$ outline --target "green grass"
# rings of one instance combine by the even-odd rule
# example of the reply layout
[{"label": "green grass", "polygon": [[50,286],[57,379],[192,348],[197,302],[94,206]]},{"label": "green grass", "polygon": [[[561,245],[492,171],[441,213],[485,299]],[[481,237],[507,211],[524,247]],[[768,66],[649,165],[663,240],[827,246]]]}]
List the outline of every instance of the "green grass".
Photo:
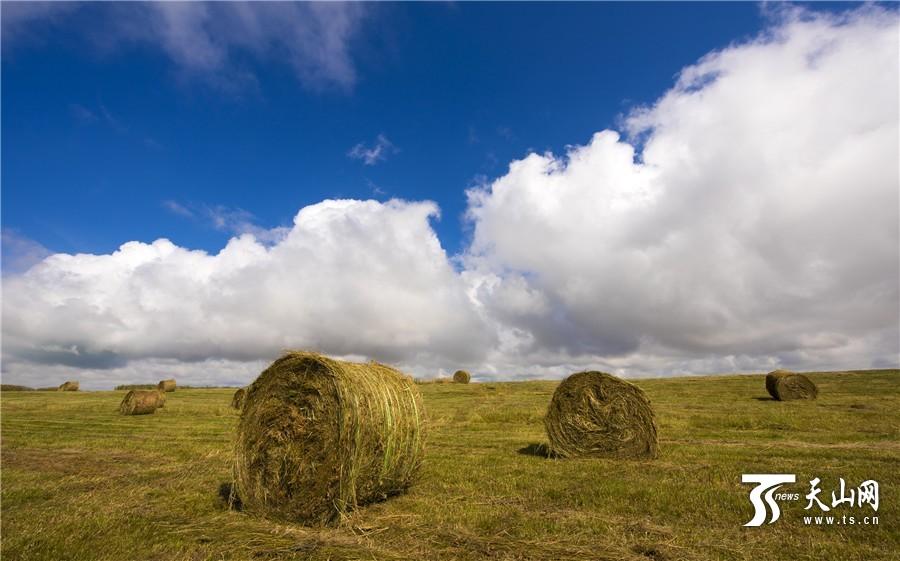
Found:
[{"label": "green grass", "polygon": [[[124,392],[11,392],[2,394],[2,556],[3,560],[404,559],[430,560],[523,559],[723,559],[858,560],[895,559],[900,546],[900,371],[812,374],[821,391],[815,402],[776,402],[767,399],[762,375],[638,380],[656,409],[660,440],[660,458],[648,461],[559,460],[518,453],[521,448],[545,441],[542,418],[556,383],[546,382],[420,385],[430,421],[425,466],[419,483],[405,495],[359,510],[339,529],[320,529],[269,522],[226,510],[217,496],[218,485],[230,479],[230,445],[238,414],[229,407],[233,389],[181,390],[168,394],[167,406],[153,415],[123,418],[115,412]],[[820,477],[823,497],[830,497],[840,476],[853,486],[868,478],[880,482],[879,526],[806,527],[801,520],[807,500],[781,502],[782,519],[760,528],[741,527],[753,514],[741,473],[797,473],[798,484],[787,488],[805,496],[810,478]],[[862,514],[864,509],[842,507],[847,514]]]}]

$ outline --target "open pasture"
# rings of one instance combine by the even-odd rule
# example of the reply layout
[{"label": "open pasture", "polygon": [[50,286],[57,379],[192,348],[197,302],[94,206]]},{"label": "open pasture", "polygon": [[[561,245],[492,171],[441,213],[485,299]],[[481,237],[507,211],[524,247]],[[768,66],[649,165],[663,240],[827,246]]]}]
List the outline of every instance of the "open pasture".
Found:
[{"label": "open pasture", "polygon": [[[408,493],[357,511],[339,528],[312,528],[270,521],[227,510],[218,496],[220,485],[231,480],[231,449],[238,413],[230,406],[234,389],[181,389],[168,395],[166,406],[151,415],[125,417],[116,410],[125,392],[3,392],[0,407],[2,415],[2,559],[7,560],[210,560],[225,559],[616,560],[895,559],[900,547],[900,371],[878,371],[810,374],[820,391],[816,401],[777,402],[768,397],[762,375],[633,380],[651,400],[659,430],[659,458],[650,460],[548,459],[535,454],[547,440],[542,420],[557,382],[419,384],[428,414],[425,463],[419,480]],[[866,526],[803,526],[805,496],[813,477],[820,477],[823,499],[837,489],[841,477],[852,487],[869,478],[880,482],[879,524]],[[781,520],[758,528],[742,527],[754,514],[741,473],[797,473],[797,484],[784,489],[801,494],[799,501],[783,501]]]}]

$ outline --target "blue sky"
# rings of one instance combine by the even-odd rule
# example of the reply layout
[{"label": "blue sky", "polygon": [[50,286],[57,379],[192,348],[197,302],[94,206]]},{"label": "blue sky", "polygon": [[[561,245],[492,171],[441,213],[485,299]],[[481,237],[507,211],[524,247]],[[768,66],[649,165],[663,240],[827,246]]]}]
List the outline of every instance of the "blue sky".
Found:
[{"label": "blue sky", "polygon": [[[532,150],[561,152],[566,145],[586,142],[595,131],[616,127],[618,119],[633,106],[649,103],[669,87],[680,69],[709,51],[759,32],[767,17],[757,4],[473,4],[365,4],[358,32],[348,41],[356,79],[350,84],[308,84],[280,59],[261,60],[238,52],[230,64],[252,74],[254,83],[224,87],[190,71],[183,73],[165,52],[142,43],[122,41],[103,49],[95,38],[104,19],[124,19],[104,5],[96,5],[46,21],[30,21],[29,35],[4,42],[2,118],[3,152],[3,224],[55,251],[107,253],[125,241],[166,237],[183,246],[218,251],[233,232],[216,230],[199,208],[251,213],[261,227],[287,225],[300,207],[328,198],[429,199],[439,203],[443,216],[434,226],[449,254],[463,247],[465,190],[481,179],[503,175],[509,162]],[[346,155],[357,143],[374,144],[381,134],[397,148],[370,166]],[[199,216],[194,221],[166,207],[165,200],[178,203]]]},{"label": "blue sky", "polygon": [[2,373],[4,382],[44,386],[75,377],[88,389],[173,377],[191,384],[245,384],[285,348],[312,349],[343,358],[382,360],[418,376],[431,377],[466,368],[478,379],[559,378],[577,370],[598,369],[629,377],[755,371],[884,367],[900,365],[900,169],[900,51],[895,4],[614,3],[2,3]]}]

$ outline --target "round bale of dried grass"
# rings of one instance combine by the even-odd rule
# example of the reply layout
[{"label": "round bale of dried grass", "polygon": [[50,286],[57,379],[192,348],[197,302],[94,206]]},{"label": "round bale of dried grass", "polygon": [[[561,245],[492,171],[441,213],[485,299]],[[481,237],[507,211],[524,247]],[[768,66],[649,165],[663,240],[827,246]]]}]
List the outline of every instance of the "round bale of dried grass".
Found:
[{"label": "round bale of dried grass", "polygon": [[163,380],[158,383],[157,388],[158,390],[166,392],[174,392],[176,388],[176,379],[169,379],[167,380]]},{"label": "round bale of dried grass", "polygon": [[470,382],[471,376],[467,371],[459,370],[454,373],[453,377],[453,381],[456,383],[468,384]]},{"label": "round bale of dried grass", "polygon": [[658,438],[654,414],[648,399],[639,387],[607,373],[592,371],[573,374],[563,381],[555,391],[545,418],[545,426],[550,442],[550,450],[554,455],[566,457],[655,458],[658,453]]},{"label": "round bale of dried grass", "polygon": [[246,388],[239,388],[234,394],[231,402],[231,406],[237,410],[241,410],[246,394]]},{"label": "round bale of dried grass", "polygon": [[315,353],[290,352],[275,361],[247,388],[235,443],[234,488],[245,511],[269,517],[312,525],[338,524],[346,513],[356,508],[403,492],[413,483],[422,462],[424,449],[424,410],[419,392],[411,378],[390,367],[373,362],[363,364],[334,360]]},{"label": "round bale of dried grass", "polygon": [[126,394],[121,403],[119,409],[120,413],[124,415],[141,415],[154,413],[157,408],[162,407],[165,401],[165,396],[163,392],[159,390],[131,390]]},{"label": "round bale of dried grass", "polygon": [[70,380],[65,382],[58,387],[58,391],[79,391],[79,382]]},{"label": "round bale of dried grass", "polygon": [[805,399],[816,399],[818,392],[816,385],[805,375],[799,374],[786,370],[776,370],[766,375],[766,388],[771,397],[779,401]]}]

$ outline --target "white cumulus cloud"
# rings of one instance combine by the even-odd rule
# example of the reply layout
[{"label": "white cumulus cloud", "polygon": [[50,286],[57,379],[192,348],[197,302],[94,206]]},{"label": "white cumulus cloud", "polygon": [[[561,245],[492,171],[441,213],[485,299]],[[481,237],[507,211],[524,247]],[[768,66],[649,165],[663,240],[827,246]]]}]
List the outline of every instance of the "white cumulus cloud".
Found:
[{"label": "white cumulus cloud", "polygon": [[563,155],[531,154],[511,163],[507,174],[468,191],[472,242],[461,255],[448,258],[428,220],[439,212],[431,202],[325,201],[299,210],[292,226],[271,236],[255,236],[244,215],[222,214],[222,227],[239,233],[216,255],[179,247],[166,240],[126,243],[111,255],[39,255],[40,263],[3,278],[3,379],[40,386],[79,376],[87,387],[152,380],[172,372],[189,383],[244,383],[284,348],[310,348],[340,356],[383,359],[423,376],[466,366],[482,378],[561,376],[580,368],[598,368],[633,376],[797,368],[895,367],[900,361],[900,215],[897,12],[865,5],[839,16],[784,9],[759,38],[716,51],[683,70],[670,92],[623,118],[623,133],[605,130]]},{"label": "white cumulus cloud", "polygon": [[23,274],[3,280],[4,377],[24,378],[39,365],[61,365],[88,370],[103,379],[103,370],[122,369],[132,362],[172,359],[187,363],[222,359],[248,363],[277,356],[284,348],[308,348],[339,355],[355,355],[411,365],[480,360],[493,338],[472,308],[459,274],[453,270],[428,221],[438,212],[434,203],[422,203],[333,200],[306,207],[296,215],[293,226],[275,245],[266,246],[249,233],[233,239],[216,255],[179,247],[162,238],[150,244],[129,241],[111,255],[52,255]]},{"label": "white cumulus cloud", "polygon": [[532,154],[511,164],[507,175],[469,192],[469,217],[474,225],[474,240],[465,259],[479,299],[516,342],[514,356],[533,356],[535,364],[566,362],[594,363],[616,361],[637,370],[669,372],[700,361],[709,369],[778,364],[805,366],[864,366],[898,363],[898,255],[898,41],[896,13],[864,7],[846,16],[827,16],[789,10],[778,26],[754,41],[715,52],[683,70],[674,88],[651,106],[634,111],[625,121],[627,132],[644,142],[642,153],[612,130],[597,133],[588,145],[572,147],[565,156]]}]

